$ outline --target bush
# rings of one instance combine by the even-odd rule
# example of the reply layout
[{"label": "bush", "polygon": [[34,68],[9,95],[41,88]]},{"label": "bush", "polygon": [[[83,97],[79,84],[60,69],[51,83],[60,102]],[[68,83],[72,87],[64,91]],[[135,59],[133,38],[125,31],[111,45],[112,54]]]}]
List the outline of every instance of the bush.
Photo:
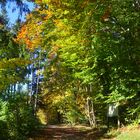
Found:
[{"label": "bush", "polygon": [[[15,140],[26,140],[27,138],[33,130],[35,130],[39,124],[39,122],[38,120],[33,113],[33,108],[32,106],[27,104],[26,96],[20,94],[20,96],[16,94],[14,98],[10,98],[6,103],[6,109],[0,109],[0,115],[3,112],[4,119],[1,121],[0,122],[0,129],[5,131],[0,132],[0,139],[1,137],[3,138],[2,140],[6,139]],[[0,101],[3,102],[4,105],[4,101]]]},{"label": "bush", "polygon": [[8,136],[8,130],[7,123],[6,120],[7,122],[6,117],[6,113],[8,109],[7,105],[8,104],[0,99],[0,138],[3,140],[8,140],[6,139],[10,136]]}]

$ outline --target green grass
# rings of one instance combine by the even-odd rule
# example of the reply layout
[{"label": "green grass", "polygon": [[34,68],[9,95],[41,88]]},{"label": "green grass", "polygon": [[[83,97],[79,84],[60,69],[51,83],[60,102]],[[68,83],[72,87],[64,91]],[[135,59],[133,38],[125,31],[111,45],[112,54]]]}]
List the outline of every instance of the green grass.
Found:
[{"label": "green grass", "polygon": [[129,131],[123,132],[115,138],[117,139],[115,140],[140,140],[140,130],[133,130],[131,131],[130,129]]},{"label": "green grass", "polygon": [[134,124],[129,125],[124,127],[122,127],[118,129],[113,129],[113,128],[108,131],[101,140],[140,140],[140,125]]}]

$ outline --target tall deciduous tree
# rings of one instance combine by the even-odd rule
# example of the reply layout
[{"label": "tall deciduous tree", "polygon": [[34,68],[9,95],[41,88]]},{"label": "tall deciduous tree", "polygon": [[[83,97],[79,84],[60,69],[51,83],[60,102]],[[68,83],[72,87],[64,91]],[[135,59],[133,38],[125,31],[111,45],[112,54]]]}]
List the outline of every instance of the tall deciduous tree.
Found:
[{"label": "tall deciduous tree", "polygon": [[[45,81],[43,86],[47,89],[48,98],[51,92],[52,98],[55,92],[58,96],[64,94],[64,98],[68,92],[75,102],[75,106],[78,106],[77,102],[79,96],[84,98],[91,97],[92,100],[95,107],[95,114],[100,117],[100,112],[104,117],[106,112],[102,111],[105,106],[104,104],[113,102],[121,104],[136,100],[136,96],[139,91],[139,79],[140,81],[139,72],[139,51],[140,53],[139,40],[139,9],[140,11],[139,1],[125,0],[123,2],[120,0],[115,1],[115,0],[106,1],[100,0],[96,1],[84,0],[79,1],[75,0],[71,1],[63,0],[53,1],[55,0],[46,0],[42,1],[36,0],[36,3],[39,4],[38,8],[28,15],[28,20],[22,27],[17,39],[26,45],[29,49],[33,50],[37,47],[40,46],[43,51],[46,51],[46,64],[44,72]],[[83,109],[80,113],[84,113]],[[42,89],[43,93],[46,90]]]}]

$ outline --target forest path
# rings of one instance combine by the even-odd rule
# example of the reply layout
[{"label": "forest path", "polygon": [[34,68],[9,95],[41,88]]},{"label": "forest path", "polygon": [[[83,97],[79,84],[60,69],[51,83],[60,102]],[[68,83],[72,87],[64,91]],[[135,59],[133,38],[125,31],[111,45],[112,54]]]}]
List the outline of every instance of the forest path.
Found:
[{"label": "forest path", "polygon": [[33,137],[28,140],[98,140],[104,135],[105,131],[106,130],[92,129],[90,127],[82,126],[77,126],[71,127],[73,126],[69,126],[61,125],[63,126],[57,125],[50,125],[46,127],[41,129],[36,133],[34,133]]}]

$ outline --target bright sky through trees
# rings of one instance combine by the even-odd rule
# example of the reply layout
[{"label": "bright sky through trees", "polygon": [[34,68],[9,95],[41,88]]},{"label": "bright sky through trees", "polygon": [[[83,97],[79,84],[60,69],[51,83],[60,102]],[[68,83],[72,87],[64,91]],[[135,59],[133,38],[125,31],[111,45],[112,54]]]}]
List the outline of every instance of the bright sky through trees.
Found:
[{"label": "bright sky through trees", "polygon": [[[6,9],[8,13],[8,17],[10,22],[9,23],[10,26],[14,24],[15,24],[15,23],[18,18],[19,16],[21,20],[24,21],[25,21],[26,13],[23,12],[22,14],[18,14],[20,13],[20,10],[17,6],[15,2],[7,2]],[[29,2],[25,1],[25,5],[26,3],[30,11],[32,11],[34,7],[34,4],[31,2]]]}]

